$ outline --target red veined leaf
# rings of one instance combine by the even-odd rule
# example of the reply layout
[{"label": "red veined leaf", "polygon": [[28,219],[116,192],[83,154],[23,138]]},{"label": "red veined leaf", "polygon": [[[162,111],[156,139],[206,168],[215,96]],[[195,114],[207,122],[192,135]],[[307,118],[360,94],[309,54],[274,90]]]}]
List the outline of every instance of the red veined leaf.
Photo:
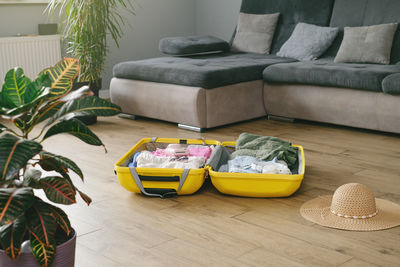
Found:
[{"label": "red veined leaf", "polygon": [[26,221],[23,215],[13,222],[0,228],[0,240],[4,251],[11,259],[16,260],[21,253],[21,245],[24,240],[26,229]]},{"label": "red veined leaf", "polygon": [[68,205],[76,203],[75,195],[75,191],[73,187],[70,182],[62,177],[58,176],[51,176],[49,177],[45,177],[41,178],[39,182],[41,185],[48,199],[56,203]]},{"label": "red veined leaf", "polygon": [[34,194],[32,189],[28,188],[2,188],[0,191],[0,225],[8,224],[12,222],[22,215],[23,215],[26,210],[31,207],[34,199]]}]

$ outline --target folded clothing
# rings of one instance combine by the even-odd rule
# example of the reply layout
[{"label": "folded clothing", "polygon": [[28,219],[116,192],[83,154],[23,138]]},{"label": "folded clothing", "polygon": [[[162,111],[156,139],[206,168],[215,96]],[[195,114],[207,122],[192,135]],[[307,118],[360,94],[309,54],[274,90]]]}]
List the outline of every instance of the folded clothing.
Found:
[{"label": "folded clothing", "polygon": [[152,152],[146,151],[142,151],[137,158],[137,168],[165,168],[188,169],[196,169],[200,168],[204,165],[205,161],[203,157],[170,157],[164,156],[160,157],[152,154]]},{"label": "folded clothing", "polygon": [[248,156],[237,156],[235,159],[229,160],[227,164],[221,165],[218,171],[220,172],[241,173],[252,173],[275,174],[291,174],[291,172],[287,165],[285,161],[279,161],[275,158],[274,160],[270,161],[261,161],[254,157]]},{"label": "folded clothing", "polygon": [[249,156],[257,158],[259,160],[267,161],[271,161],[275,158],[285,161],[290,169],[294,168],[297,161],[297,153],[296,149],[291,146],[291,143],[280,139],[276,137],[264,136],[257,135],[246,133],[242,133],[239,137],[236,143],[236,151],[231,154],[231,160],[239,156]]},{"label": "folded clothing", "polygon": [[151,152],[156,156],[163,157],[180,156],[199,157],[203,157],[206,162],[210,157],[212,153],[212,148],[208,146],[198,145],[192,145],[186,146],[178,144],[169,144],[166,149],[156,149],[158,150]]}]

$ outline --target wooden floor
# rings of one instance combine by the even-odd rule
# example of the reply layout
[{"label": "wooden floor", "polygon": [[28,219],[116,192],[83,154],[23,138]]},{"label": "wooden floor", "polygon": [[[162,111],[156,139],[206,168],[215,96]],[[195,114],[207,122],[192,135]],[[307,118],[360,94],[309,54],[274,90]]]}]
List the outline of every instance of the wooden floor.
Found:
[{"label": "wooden floor", "polygon": [[[320,195],[330,194],[340,185],[350,182],[358,182],[369,186],[377,196],[400,204],[400,136],[304,122],[290,123],[270,121],[262,119],[211,130],[203,134],[178,129],[175,124],[149,120],[134,121],[117,118],[102,119],[92,128],[105,143],[108,153],[99,147],[91,147],[67,135],[55,137],[44,143],[46,149],[73,158],[82,168],[87,179],[84,185],[76,179],[78,185],[95,200],[89,208],[81,203],[66,209],[78,234],[76,267],[125,266],[400,266],[400,227],[383,231],[371,232],[351,232],[325,228],[307,221],[300,216],[299,209],[303,202]],[[306,159],[306,176],[300,189],[293,197],[280,199],[257,199],[233,197],[219,194],[208,182],[197,195],[168,199],[148,198],[125,191],[118,183],[113,171],[113,164],[141,138],[150,137],[196,138],[201,137],[223,141],[235,140],[241,132],[276,136],[304,146]]]}]

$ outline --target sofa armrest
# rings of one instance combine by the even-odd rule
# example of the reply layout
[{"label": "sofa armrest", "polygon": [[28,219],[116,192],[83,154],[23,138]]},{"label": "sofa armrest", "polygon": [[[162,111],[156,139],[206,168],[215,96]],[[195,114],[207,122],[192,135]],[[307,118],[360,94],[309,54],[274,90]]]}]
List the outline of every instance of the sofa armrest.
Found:
[{"label": "sofa armrest", "polygon": [[210,53],[225,52],[230,50],[230,46],[228,42],[213,36],[190,36],[186,37],[170,37],[161,39],[159,45],[160,52],[169,55],[179,56],[186,55],[193,55],[197,54]]},{"label": "sofa armrest", "polygon": [[383,92],[389,94],[395,94],[399,95],[400,93],[400,73],[396,73],[388,76],[383,80],[382,85]]}]

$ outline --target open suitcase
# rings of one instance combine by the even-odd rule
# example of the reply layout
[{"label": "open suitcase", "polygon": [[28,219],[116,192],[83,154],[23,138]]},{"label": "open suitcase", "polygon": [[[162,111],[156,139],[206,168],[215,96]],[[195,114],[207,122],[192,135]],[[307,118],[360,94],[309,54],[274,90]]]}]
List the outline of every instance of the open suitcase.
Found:
[{"label": "open suitcase", "polygon": [[157,147],[164,147],[169,144],[191,144],[215,146],[220,145],[230,150],[234,150],[235,142],[225,142],[221,143],[215,140],[189,139],[157,138],[144,138],[128,151],[115,165],[115,170],[120,184],[127,190],[131,192],[140,193],[149,196],[165,197],[177,195],[188,195],[193,194],[200,189],[208,175],[211,179],[212,183],[220,193],[231,195],[249,197],[286,197],[291,195],[298,190],[304,177],[305,171],[305,164],[304,151],[302,146],[294,145],[292,146],[297,149],[298,159],[297,167],[294,173],[290,175],[276,174],[252,174],[219,172],[215,170],[217,164],[208,164],[199,169],[185,169],[149,168],[140,168],[128,167],[128,164],[131,160],[136,152],[146,150],[149,145],[153,145]]}]

